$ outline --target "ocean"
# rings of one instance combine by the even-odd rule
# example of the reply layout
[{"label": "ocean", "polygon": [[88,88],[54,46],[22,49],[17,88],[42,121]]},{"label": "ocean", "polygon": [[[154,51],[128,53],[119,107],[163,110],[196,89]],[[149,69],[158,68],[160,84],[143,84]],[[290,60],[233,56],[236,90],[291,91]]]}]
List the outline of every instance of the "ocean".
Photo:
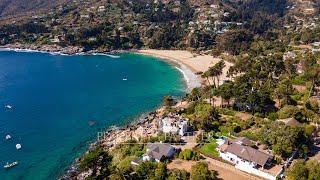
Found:
[{"label": "ocean", "polygon": [[[111,56],[95,55],[97,56],[82,55],[66,56],[35,52],[24,52],[0,51],[0,58],[0,179],[5,180],[25,179],[30,180],[56,179],[62,175],[67,167],[71,165],[74,160],[87,150],[89,143],[95,140],[99,130],[115,125],[119,126],[127,124],[133,121],[142,114],[155,109],[161,104],[163,96],[170,95],[177,97],[181,97],[185,94],[186,84],[181,73],[173,66],[164,61],[152,57],[126,53]],[[10,169],[3,169],[4,164],[18,160],[18,165]],[[15,147],[18,142],[23,146],[19,151]],[[12,136],[10,140],[4,139],[8,133]],[[11,108],[6,107],[8,104]]]}]

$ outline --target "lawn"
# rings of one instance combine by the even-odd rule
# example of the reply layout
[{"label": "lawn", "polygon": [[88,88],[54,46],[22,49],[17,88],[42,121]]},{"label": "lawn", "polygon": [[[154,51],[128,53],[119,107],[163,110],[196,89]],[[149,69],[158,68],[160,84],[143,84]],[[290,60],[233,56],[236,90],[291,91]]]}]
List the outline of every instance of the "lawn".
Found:
[{"label": "lawn", "polygon": [[211,141],[210,143],[207,143],[202,146],[201,145],[200,152],[203,153],[205,155],[215,157],[219,157],[219,154],[217,150],[215,149],[219,146],[218,145],[215,141]]}]

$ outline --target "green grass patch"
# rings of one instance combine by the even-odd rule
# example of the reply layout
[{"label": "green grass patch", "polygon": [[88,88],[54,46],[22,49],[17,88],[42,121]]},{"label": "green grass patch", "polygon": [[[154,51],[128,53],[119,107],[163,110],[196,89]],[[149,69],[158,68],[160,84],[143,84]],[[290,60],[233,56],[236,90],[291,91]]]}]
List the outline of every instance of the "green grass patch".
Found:
[{"label": "green grass patch", "polygon": [[292,84],[297,85],[305,85],[306,80],[304,76],[305,75],[300,75],[293,78],[295,79],[292,79]]},{"label": "green grass patch", "polygon": [[215,158],[219,157],[219,154],[217,150],[215,149],[219,146],[218,145],[215,141],[211,141],[213,142],[207,143],[201,146],[199,150],[200,150],[201,153],[207,156],[212,157],[217,157]]},{"label": "green grass patch", "polygon": [[236,115],[236,111],[232,110],[233,109],[223,108],[219,108],[218,111],[220,114],[231,116],[235,116]]}]

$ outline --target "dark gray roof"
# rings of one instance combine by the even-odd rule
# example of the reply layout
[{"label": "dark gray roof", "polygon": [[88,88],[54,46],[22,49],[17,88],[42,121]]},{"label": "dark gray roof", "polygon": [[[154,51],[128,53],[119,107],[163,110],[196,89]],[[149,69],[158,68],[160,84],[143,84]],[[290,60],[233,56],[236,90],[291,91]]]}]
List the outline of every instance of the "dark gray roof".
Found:
[{"label": "dark gray roof", "polygon": [[158,143],[156,144],[149,144],[147,145],[148,153],[147,151],[148,156],[149,156],[155,159],[159,159],[159,160],[163,157],[168,157],[172,154],[169,153],[173,151],[171,150],[174,150],[174,147],[170,146],[172,145],[166,144]]}]

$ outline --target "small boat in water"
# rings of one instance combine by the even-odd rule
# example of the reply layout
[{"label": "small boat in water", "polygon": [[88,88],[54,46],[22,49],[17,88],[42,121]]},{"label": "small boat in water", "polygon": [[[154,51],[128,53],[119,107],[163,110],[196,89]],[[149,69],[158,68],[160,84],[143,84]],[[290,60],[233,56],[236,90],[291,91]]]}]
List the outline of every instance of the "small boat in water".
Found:
[{"label": "small boat in water", "polygon": [[123,81],[127,81],[127,80],[126,76],[124,79],[123,77]]},{"label": "small boat in water", "polygon": [[13,167],[19,164],[18,163],[17,161],[14,162],[9,164],[7,161],[7,164],[3,167],[6,169]]},{"label": "small boat in water", "polygon": [[5,108],[10,109],[12,109],[14,107],[10,105],[5,105]]},{"label": "small boat in water", "polygon": [[21,144],[16,144],[16,149],[18,150],[22,148]]},{"label": "small boat in water", "polygon": [[11,137],[8,133],[8,135],[6,135],[6,138],[5,136],[6,140],[12,139],[11,138]]}]

